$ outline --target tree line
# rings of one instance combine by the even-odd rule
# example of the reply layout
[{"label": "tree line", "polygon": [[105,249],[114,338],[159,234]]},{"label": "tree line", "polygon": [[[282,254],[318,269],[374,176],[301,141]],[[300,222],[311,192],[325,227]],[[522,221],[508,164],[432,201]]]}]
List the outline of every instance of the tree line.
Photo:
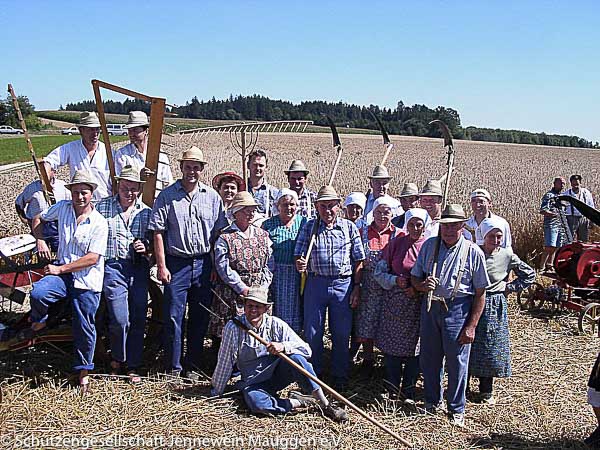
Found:
[{"label": "tree line", "polygon": [[[244,121],[249,120],[267,121],[286,120],[311,120],[317,125],[327,126],[325,115],[329,115],[338,126],[377,130],[378,126],[371,113],[379,117],[390,134],[427,137],[440,137],[438,126],[428,124],[438,118],[447,124],[453,136],[458,139],[526,144],[595,148],[600,148],[600,145],[576,136],[536,133],[518,130],[507,130],[473,127],[462,128],[458,111],[441,105],[433,109],[425,105],[406,106],[402,101],[398,102],[396,108],[382,108],[376,105],[362,106],[342,102],[304,101],[298,104],[283,100],[274,100],[257,94],[249,96],[231,96],[224,100],[211,99],[206,102],[195,97],[182,106],[171,108],[170,112],[174,113],[183,118]],[[149,113],[150,107],[149,103],[139,100],[127,100],[123,102],[109,100],[104,103],[105,113],[126,114],[133,110],[141,110]],[[78,103],[68,103],[64,109],[72,111],[88,111],[96,109],[94,100],[86,100]]]},{"label": "tree line", "polygon": [[[43,125],[39,119],[35,114],[35,107],[30,102],[27,96],[17,96],[17,100],[28,130],[38,130],[43,128]],[[5,99],[0,98],[0,125],[8,125],[14,128],[22,128],[11,98],[10,96]]]}]

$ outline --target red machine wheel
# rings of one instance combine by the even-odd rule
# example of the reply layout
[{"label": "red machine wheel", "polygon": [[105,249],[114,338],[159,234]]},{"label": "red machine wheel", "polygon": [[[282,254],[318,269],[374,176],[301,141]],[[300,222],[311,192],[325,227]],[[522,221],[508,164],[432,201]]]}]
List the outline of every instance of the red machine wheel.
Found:
[{"label": "red machine wheel", "polygon": [[596,303],[589,303],[582,309],[579,315],[578,323],[578,327],[580,332],[586,334],[595,335],[598,331],[599,322],[600,318],[600,304]]},{"label": "red machine wheel", "polygon": [[522,310],[533,310],[541,308],[545,301],[545,293],[544,288],[541,284],[537,283],[533,283],[530,287],[526,289],[521,292],[517,293],[517,301]]}]

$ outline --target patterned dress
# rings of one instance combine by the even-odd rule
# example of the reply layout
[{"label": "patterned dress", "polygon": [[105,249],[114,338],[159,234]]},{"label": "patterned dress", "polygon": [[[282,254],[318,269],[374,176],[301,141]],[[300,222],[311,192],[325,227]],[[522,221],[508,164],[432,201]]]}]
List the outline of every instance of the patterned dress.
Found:
[{"label": "patterned dress", "polygon": [[[264,285],[266,280],[264,274],[270,254],[270,240],[267,232],[255,226],[253,234],[249,239],[236,230],[228,227],[223,230],[220,237],[226,242],[229,252],[229,267],[238,274],[243,282],[249,286]],[[221,337],[223,328],[226,322],[232,317],[243,313],[243,308],[240,296],[227,284],[219,278],[214,290],[218,294],[213,297],[212,309],[221,319],[211,316],[209,327],[209,336]]]},{"label": "patterned dress", "polygon": [[281,222],[280,216],[275,216],[263,222],[262,227],[268,232],[272,242],[273,254],[275,265],[273,276],[273,281],[270,288],[270,296],[273,303],[273,315],[283,320],[297,333],[301,334],[303,323],[303,307],[300,297],[300,275],[296,269],[294,257],[294,250],[299,232],[307,220],[304,216],[296,215],[292,220],[292,224],[289,228]]},{"label": "patterned dress", "polygon": [[367,227],[361,228],[361,235],[366,256],[362,273],[362,284],[360,302],[354,313],[354,323],[353,336],[356,341],[360,342],[374,338],[376,334],[379,323],[381,306],[389,294],[377,283],[373,276],[373,272],[377,262],[381,259],[383,250],[385,249],[391,239],[396,235],[398,230],[395,226],[391,225],[385,230],[380,233],[373,223]]}]

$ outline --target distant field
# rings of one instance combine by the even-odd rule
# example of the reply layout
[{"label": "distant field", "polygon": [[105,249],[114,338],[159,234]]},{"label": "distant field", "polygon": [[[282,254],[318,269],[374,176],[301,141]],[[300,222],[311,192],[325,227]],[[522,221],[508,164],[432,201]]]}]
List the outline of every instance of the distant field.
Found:
[{"label": "distant field", "polygon": [[[30,156],[27,144],[24,138],[21,136],[18,138],[4,139],[0,139],[0,164],[7,164],[17,162],[26,161],[30,160]],[[33,146],[37,156],[41,157],[46,155],[55,148],[70,141],[81,139],[79,136],[53,135],[51,136],[35,136],[31,138]],[[128,136],[112,136],[110,142],[120,142],[128,140]]]}]

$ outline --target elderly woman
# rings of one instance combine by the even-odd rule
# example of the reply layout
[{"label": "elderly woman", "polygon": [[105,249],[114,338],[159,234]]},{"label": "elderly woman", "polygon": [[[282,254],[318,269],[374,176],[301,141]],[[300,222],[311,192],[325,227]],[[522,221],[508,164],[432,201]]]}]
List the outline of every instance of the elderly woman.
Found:
[{"label": "elderly woman", "polygon": [[251,194],[243,190],[235,195],[228,210],[228,214],[233,220],[230,226],[223,229],[215,244],[215,268],[220,279],[215,288],[216,294],[213,299],[212,309],[221,319],[211,319],[210,328],[210,335],[217,339],[221,337],[223,326],[234,315],[240,315],[243,311],[243,306],[242,296],[246,295],[251,286],[260,286],[267,291],[272,281],[272,243],[266,231],[252,224],[254,220],[258,205]]},{"label": "elderly woman", "polygon": [[219,174],[218,174],[213,178],[212,183],[213,188],[218,192],[223,201],[225,212],[230,207],[234,197],[237,193],[245,190],[245,184],[242,178],[234,172],[224,172]]},{"label": "elderly woman", "polygon": [[363,349],[363,367],[370,374],[374,365],[373,342],[378,327],[381,305],[387,295],[385,291],[375,280],[373,276],[374,270],[390,240],[398,234],[398,229],[391,222],[396,201],[388,195],[383,195],[375,200],[373,204],[373,221],[370,226],[365,226],[360,230],[366,258],[362,271],[361,295],[359,303],[350,305],[355,308],[353,338],[353,344],[351,354],[355,354],[362,343]]},{"label": "elderly woman", "polygon": [[[507,313],[507,295],[512,292],[518,292],[530,286],[535,280],[535,271],[508,248],[501,247],[503,236],[504,223],[495,217],[484,219],[479,225],[484,241],[481,247],[485,254],[487,271],[491,284],[486,290],[485,308],[477,325],[474,341],[471,345],[471,351],[469,363],[469,376],[479,377],[479,389],[481,402],[489,404],[495,404],[493,393],[493,377],[507,377],[511,376],[510,353],[510,343]],[[513,281],[506,283],[511,270],[515,273],[516,277]]]},{"label": "elderly woman", "polygon": [[366,224],[363,214],[364,210],[366,206],[367,199],[365,195],[361,192],[351,192],[346,198],[343,203],[344,217],[352,222],[356,225],[359,230]]},{"label": "elderly woman", "polygon": [[294,250],[299,231],[305,225],[307,218],[296,214],[298,207],[298,197],[295,191],[283,188],[280,192],[276,202],[279,214],[268,219],[261,226],[267,231],[272,242],[273,253],[275,266],[270,294],[274,305],[273,315],[282,319],[297,333],[301,333],[303,321],[303,312],[300,300],[300,275],[296,269],[294,257]]},{"label": "elderly woman", "polygon": [[410,282],[410,272],[415,263],[421,247],[425,241],[424,232],[430,219],[427,211],[421,208],[412,208],[405,213],[405,234],[391,241],[383,253],[382,258],[375,267],[373,277],[381,287],[387,291],[381,306],[379,324],[375,337],[375,344],[385,355],[385,379],[393,395],[400,391],[408,403],[414,403],[415,387],[419,371],[419,334],[421,302]]}]

